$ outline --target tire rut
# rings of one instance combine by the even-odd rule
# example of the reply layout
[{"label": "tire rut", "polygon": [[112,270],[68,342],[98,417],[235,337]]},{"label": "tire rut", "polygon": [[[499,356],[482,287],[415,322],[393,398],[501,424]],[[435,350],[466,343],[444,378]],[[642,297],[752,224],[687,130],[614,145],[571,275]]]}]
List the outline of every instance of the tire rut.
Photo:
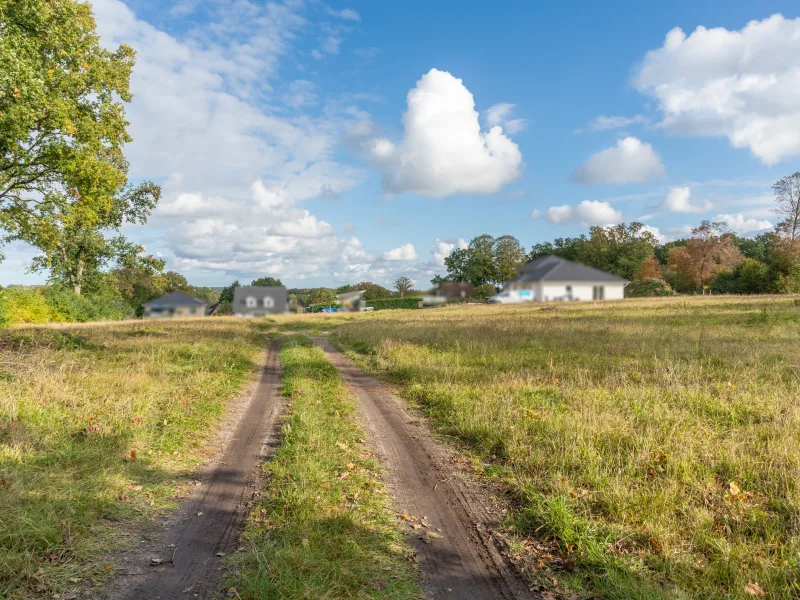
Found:
[{"label": "tire rut", "polygon": [[[279,392],[280,368],[276,342],[271,341],[258,383],[225,448],[221,459],[208,472],[197,495],[186,502],[149,554],[138,552],[140,573],[123,588],[119,581],[115,582],[107,598],[111,600],[170,600],[190,598],[208,599],[218,596],[218,585],[224,573],[222,558],[235,548],[248,511],[248,504],[256,490],[257,467],[272,453],[277,441],[279,420],[286,403]],[[151,566],[151,556],[163,561],[159,566]]]},{"label": "tire rut", "polygon": [[518,576],[514,567],[505,559],[489,526],[496,521],[480,496],[455,474],[448,462],[449,453],[433,436],[427,427],[405,409],[403,403],[373,376],[365,373],[324,338],[316,340],[323,347],[330,362],[338,368],[352,393],[358,398],[361,410],[379,460],[386,467],[396,506],[407,514],[424,519],[430,532],[441,531],[440,535],[420,535],[418,529],[412,539],[424,577],[424,591],[429,599],[447,598],[453,600],[517,600],[541,598],[531,592]]}]

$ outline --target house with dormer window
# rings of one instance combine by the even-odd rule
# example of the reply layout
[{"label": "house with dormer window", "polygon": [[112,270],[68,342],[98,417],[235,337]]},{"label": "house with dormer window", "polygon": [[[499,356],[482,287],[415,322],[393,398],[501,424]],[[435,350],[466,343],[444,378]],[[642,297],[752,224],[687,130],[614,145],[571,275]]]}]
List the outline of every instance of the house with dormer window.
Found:
[{"label": "house with dormer window", "polygon": [[287,288],[280,286],[271,287],[255,286],[237,286],[234,290],[233,312],[238,317],[255,317],[286,313],[288,309],[287,296]]}]

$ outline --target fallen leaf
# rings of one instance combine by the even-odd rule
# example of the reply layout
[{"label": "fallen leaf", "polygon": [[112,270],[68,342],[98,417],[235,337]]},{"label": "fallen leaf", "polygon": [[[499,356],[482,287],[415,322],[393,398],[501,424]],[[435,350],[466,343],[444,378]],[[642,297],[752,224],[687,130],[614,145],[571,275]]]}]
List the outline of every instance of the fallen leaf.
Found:
[{"label": "fallen leaf", "polygon": [[163,559],[157,558],[151,558],[151,565],[155,566],[159,565],[163,563]]},{"label": "fallen leaf", "polygon": [[197,517],[199,517],[203,516],[204,513],[202,512],[197,512]]},{"label": "fallen leaf", "polygon": [[729,484],[729,493],[732,495],[738,495],[741,491],[738,485],[733,481],[732,480]]},{"label": "fallen leaf", "polygon": [[135,461],[137,457],[136,451],[135,450],[131,450],[129,456],[129,457],[131,461]]},{"label": "fallen leaf", "polygon": [[337,441],[336,444],[336,446],[343,450],[347,450],[348,447],[347,444]]},{"label": "fallen leaf", "polygon": [[744,591],[748,594],[752,596],[759,597],[765,597],[765,591],[755,582],[748,582],[744,587]]},{"label": "fallen leaf", "polygon": [[356,466],[355,464],[351,462],[346,464],[346,468],[349,470],[352,470],[356,468]]}]

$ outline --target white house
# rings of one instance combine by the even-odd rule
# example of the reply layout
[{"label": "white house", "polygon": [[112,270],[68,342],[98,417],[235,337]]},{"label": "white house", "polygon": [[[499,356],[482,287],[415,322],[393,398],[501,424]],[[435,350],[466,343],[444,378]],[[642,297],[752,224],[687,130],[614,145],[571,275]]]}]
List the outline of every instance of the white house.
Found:
[{"label": "white house", "polygon": [[625,279],[598,269],[551,255],[528,262],[518,269],[518,276],[506,282],[501,292],[489,300],[499,303],[509,303],[530,301],[613,300],[623,299],[625,286],[630,282]]}]

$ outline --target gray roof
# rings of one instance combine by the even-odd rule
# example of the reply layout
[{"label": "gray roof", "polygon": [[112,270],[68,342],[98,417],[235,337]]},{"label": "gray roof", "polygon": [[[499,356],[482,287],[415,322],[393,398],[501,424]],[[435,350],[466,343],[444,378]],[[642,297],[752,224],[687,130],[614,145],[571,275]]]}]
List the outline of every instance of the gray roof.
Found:
[{"label": "gray roof", "polygon": [[149,301],[144,303],[144,306],[172,306],[176,307],[187,306],[206,306],[206,301],[201,300],[179,291],[174,291],[158,298]]},{"label": "gray roof", "polygon": [[268,297],[272,298],[277,303],[281,303],[286,304],[287,300],[287,289],[283,286],[238,286],[234,288],[234,307],[245,306],[247,297],[255,298],[257,301],[261,301]]},{"label": "gray roof", "polygon": [[599,283],[603,282],[628,283],[628,280],[596,268],[578,263],[553,255],[549,255],[527,263],[518,270],[518,276],[509,282],[534,282],[538,281],[563,282],[584,282]]}]

